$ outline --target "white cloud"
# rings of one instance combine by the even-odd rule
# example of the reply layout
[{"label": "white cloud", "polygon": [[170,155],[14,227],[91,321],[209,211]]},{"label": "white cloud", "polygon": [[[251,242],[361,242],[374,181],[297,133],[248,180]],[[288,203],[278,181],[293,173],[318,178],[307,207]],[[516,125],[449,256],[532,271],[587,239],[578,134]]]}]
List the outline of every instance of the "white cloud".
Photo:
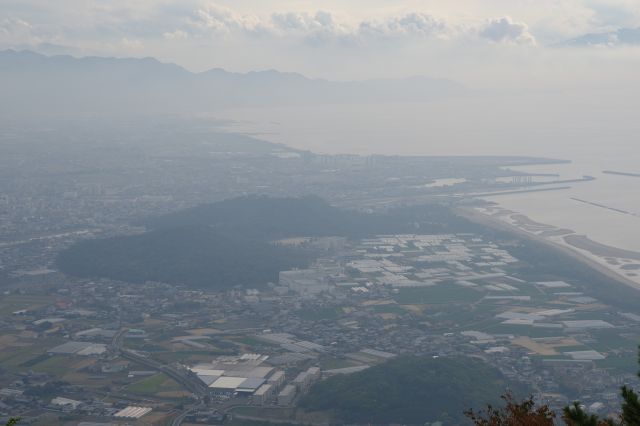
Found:
[{"label": "white cloud", "polygon": [[35,35],[33,25],[22,19],[14,17],[9,17],[0,21],[0,45],[8,45],[12,43],[21,44],[33,44],[40,43],[41,39]]},{"label": "white cloud", "polygon": [[637,0],[630,1],[626,0],[609,0],[605,1],[599,0],[589,0],[585,3],[591,13],[590,23],[594,27],[601,29],[617,29],[623,27],[634,27],[640,25],[640,5]]},{"label": "white cloud", "polygon": [[[535,39],[525,24],[504,18],[491,20],[483,30],[473,29],[484,22],[485,18],[455,17],[415,9],[397,13],[390,11],[370,17],[365,14],[337,14],[333,11],[295,10],[296,5],[281,1],[261,2],[258,14],[243,6],[223,0],[132,0],[128,2],[105,3],[94,0],[61,0],[57,8],[29,0],[8,0],[10,5],[8,9],[20,14],[10,22],[5,21],[0,29],[4,39],[16,43],[33,43],[33,28],[26,24],[28,20],[35,26],[60,36],[59,42],[71,46],[116,44],[123,40],[152,41],[193,39],[202,44],[203,40],[229,41],[244,37],[258,37],[265,42],[277,42],[282,39],[318,45],[335,43],[346,45],[374,44],[382,39],[397,41],[419,39],[448,40],[472,37],[515,43],[530,43]],[[285,5],[289,10],[264,12],[279,5]],[[335,3],[327,3],[333,8],[339,9]]]},{"label": "white cloud", "polygon": [[167,32],[163,33],[163,37],[167,40],[176,41],[181,40],[185,40],[188,38],[188,34],[184,31],[180,30],[176,30],[172,32]]},{"label": "white cloud", "polygon": [[142,51],[144,47],[144,45],[141,40],[130,39],[126,37],[123,37],[120,42],[120,46],[126,51],[130,53],[136,53]]},{"label": "white cloud", "polygon": [[270,20],[262,26],[271,34],[269,35],[276,37],[293,38],[297,37],[304,41],[313,44],[317,44],[350,41],[353,36],[353,30],[347,25],[336,21],[331,13],[323,11],[318,11],[314,14],[306,13],[291,12],[283,13],[275,13],[271,15]]},{"label": "white cloud", "polygon": [[216,35],[222,35],[227,36],[236,32],[247,33],[260,33],[263,24],[260,18],[254,15],[240,14],[229,8],[210,2],[205,5],[193,11],[192,15],[187,19],[196,30],[213,32]]},{"label": "white cloud", "polygon": [[365,21],[359,24],[358,35],[365,38],[374,37],[390,37],[394,38],[406,36],[428,38],[428,37],[447,38],[451,35],[451,28],[445,21],[425,13],[412,12],[398,17],[389,17],[385,20],[374,22]]},{"label": "white cloud", "polygon": [[[280,39],[297,40],[318,45],[346,44],[357,45],[372,45],[380,41],[446,40],[465,39],[475,39],[514,44],[535,44],[535,38],[525,23],[512,21],[511,18],[498,18],[487,21],[467,19],[462,22],[457,22],[425,12],[414,12],[352,22],[338,19],[331,12],[319,11],[314,13],[304,12],[276,12],[267,17],[237,13],[230,8],[220,6],[214,3],[207,3],[206,7],[199,7],[188,19],[191,27],[181,31],[185,33],[195,31],[201,36],[208,34],[224,37],[230,39],[236,36],[259,36],[265,40],[276,42]],[[165,38],[172,38],[172,33],[165,33]]]},{"label": "white cloud", "polygon": [[492,19],[480,29],[479,36],[494,42],[512,44],[522,44],[535,45],[536,43],[535,37],[530,32],[527,23],[515,22],[509,17],[503,17],[498,19]]},{"label": "white cloud", "polygon": [[[77,55],[153,56],[168,62],[175,62],[197,71],[217,66],[240,71],[270,68],[298,71],[317,77],[355,78],[362,75],[393,76],[424,74],[490,80],[495,77],[495,69],[519,69],[522,63],[536,62],[538,69],[548,67],[547,56],[552,49],[546,47],[593,32],[614,32],[597,28],[598,22],[610,22],[618,15],[609,11],[596,19],[594,8],[604,5],[618,5],[625,10],[639,10],[640,2],[636,0],[461,0],[447,2],[440,0],[326,0],[321,3],[304,0],[166,0],[57,0],[53,2],[38,0],[0,0],[0,48],[13,47],[39,49],[45,44],[56,44]],[[593,60],[583,48],[574,59]],[[606,44],[617,44],[613,37]]]}]

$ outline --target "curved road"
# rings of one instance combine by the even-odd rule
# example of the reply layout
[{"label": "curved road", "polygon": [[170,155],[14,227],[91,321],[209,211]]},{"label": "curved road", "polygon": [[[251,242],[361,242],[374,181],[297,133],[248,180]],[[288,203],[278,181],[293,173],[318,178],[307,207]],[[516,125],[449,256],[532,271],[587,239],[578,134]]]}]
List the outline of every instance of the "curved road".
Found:
[{"label": "curved road", "polygon": [[208,387],[196,377],[192,377],[170,366],[162,364],[150,358],[143,357],[132,351],[123,348],[124,338],[128,330],[127,328],[122,328],[114,336],[110,345],[110,349],[124,358],[143,365],[154,370],[162,372],[180,384],[197,397],[200,402],[196,405],[187,409],[174,419],[171,424],[173,426],[179,426],[184,420],[189,413],[200,408],[204,405],[201,398],[208,394]]}]

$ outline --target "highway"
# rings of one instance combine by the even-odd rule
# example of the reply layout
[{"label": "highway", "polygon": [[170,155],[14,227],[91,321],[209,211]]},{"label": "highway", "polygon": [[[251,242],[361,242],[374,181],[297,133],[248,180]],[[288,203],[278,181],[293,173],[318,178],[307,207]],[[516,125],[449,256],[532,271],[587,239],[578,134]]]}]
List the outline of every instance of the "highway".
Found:
[{"label": "highway", "polygon": [[190,376],[170,366],[162,364],[150,358],[142,356],[131,350],[128,350],[123,347],[124,338],[128,329],[124,328],[119,330],[113,338],[110,346],[110,350],[129,360],[143,365],[151,369],[162,372],[173,379],[199,398],[201,398],[208,394],[208,389],[205,384],[195,377]]},{"label": "highway", "polygon": [[124,349],[119,349],[119,352],[122,357],[129,360],[143,365],[149,368],[162,372],[180,384],[198,397],[201,398],[208,394],[208,389],[205,384],[195,377],[191,377],[170,366],[164,365],[153,360],[139,355],[132,351]]},{"label": "highway", "polygon": [[184,420],[189,413],[200,408],[204,405],[202,398],[208,394],[208,389],[205,384],[195,377],[190,376],[170,366],[162,364],[150,358],[142,356],[131,350],[123,348],[125,336],[129,329],[122,328],[113,336],[110,346],[110,350],[124,358],[165,374],[180,384],[190,392],[194,394],[199,400],[198,404],[184,411],[172,421],[171,426],[179,426]]}]

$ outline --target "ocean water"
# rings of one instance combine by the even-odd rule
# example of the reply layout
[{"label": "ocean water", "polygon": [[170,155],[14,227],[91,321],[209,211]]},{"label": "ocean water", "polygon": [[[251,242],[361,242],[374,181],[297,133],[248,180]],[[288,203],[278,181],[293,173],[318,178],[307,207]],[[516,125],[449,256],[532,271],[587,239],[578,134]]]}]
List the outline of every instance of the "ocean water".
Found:
[{"label": "ocean water", "polygon": [[[600,243],[629,250],[640,251],[640,178],[602,174],[605,170],[640,173],[640,101],[616,94],[607,93],[597,97],[563,93],[520,97],[509,96],[479,97],[447,100],[422,104],[345,105],[222,111],[215,116],[236,121],[228,130],[250,133],[264,139],[319,153],[389,154],[394,155],[505,155],[534,156],[571,160],[570,164],[530,166],[521,169],[534,173],[556,173],[563,179],[580,178],[588,174],[596,180],[570,184],[571,188],[566,190],[496,196],[488,198],[503,207],[526,215],[535,221],[575,231]],[[624,213],[579,202],[575,198],[629,212]]]},{"label": "ocean water", "polygon": [[[516,169],[533,173],[557,173],[563,178],[576,178],[585,175],[594,176],[595,180],[570,184],[570,189],[486,197],[486,199],[498,203],[501,207],[524,214],[534,221],[562,228],[570,229],[579,234],[587,236],[597,242],[619,248],[640,252],[640,178],[605,174],[601,164],[578,159],[571,164],[548,166],[534,166],[520,167]],[[608,170],[640,173],[640,164],[630,164],[626,161],[610,161]],[[577,200],[588,201],[592,205]]]}]

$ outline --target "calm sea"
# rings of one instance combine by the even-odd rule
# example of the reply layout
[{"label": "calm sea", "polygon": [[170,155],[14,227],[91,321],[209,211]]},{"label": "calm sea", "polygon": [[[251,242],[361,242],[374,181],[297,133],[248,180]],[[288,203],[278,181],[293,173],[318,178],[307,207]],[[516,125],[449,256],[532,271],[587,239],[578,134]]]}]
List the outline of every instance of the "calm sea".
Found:
[{"label": "calm sea", "polygon": [[[265,109],[246,109],[221,112],[216,116],[237,121],[229,130],[252,133],[264,139],[320,153],[388,154],[405,155],[529,155],[572,160],[571,164],[544,166],[530,166],[522,169],[536,173],[556,173],[562,178],[572,179],[587,175],[595,177],[593,181],[571,184],[571,189],[556,191],[499,196],[490,198],[506,208],[526,215],[535,221],[570,229],[601,243],[625,249],[640,251],[640,178],[602,174],[606,170],[640,173],[640,108],[616,98],[569,97],[541,95],[517,98],[510,96],[441,101],[425,104],[347,105],[315,107],[296,107]],[[575,198],[628,212],[624,213],[579,202]]]}]

